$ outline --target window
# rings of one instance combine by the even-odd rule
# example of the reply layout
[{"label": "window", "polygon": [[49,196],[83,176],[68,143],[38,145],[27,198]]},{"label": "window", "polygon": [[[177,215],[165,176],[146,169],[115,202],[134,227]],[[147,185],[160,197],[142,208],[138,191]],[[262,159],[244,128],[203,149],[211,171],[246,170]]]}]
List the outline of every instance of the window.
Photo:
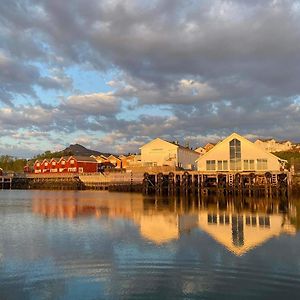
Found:
[{"label": "window", "polygon": [[244,170],[255,170],[254,164],[254,160],[244,160]]},{"label": "window", "polygon": [[52,164],[52,166],[55,166],[56,164],[57,163],[53,161]]},{"label": "window", "polygon": [[227,160],[223,160],[223,170],[228,170],[228,161]]},{"label": "window", "polygon": [[218,160],[218,169],[219,171],[223,171],[228,170],[228,161],[226,160]]},{"label": "window", "polygon": [[45,166],[48,166],[48,164],[49,163],[45,162]]},{"label": "window", "polygon": [[215,170],[216,168],[216,161],[214,160],[207,160],[206,163],[206,170]]},{"label": "window", "polygon": [[74,159],[70,160],[70,164],[74,164],[74,160],[72,160]]},{"label": "window", "polygon": [[61,163],[62,165],[66,165],[64,164],[67,162],[63,161]]},{"label": "window", "polygon": [[79,169],[78,167],[79,173],[83,173],[83,167],[79,167]]},{"label": "window", "polygon": [[39,167],[40,165],[40,163],[37,163],[36,166]]},{"label": "window", "polygon": [[267,159],[257,159],[257,169],[260,170],[267,170]]},{"label": "window", "polygon": [[234,139],[229,142],[230,158],[230,169],[233,170],[241,170],[241,143],[239,140],[235,139]]},{"label": "window", "polygon": [[223,164],[222,160],[218,160],[218,170],[223,170]]}]

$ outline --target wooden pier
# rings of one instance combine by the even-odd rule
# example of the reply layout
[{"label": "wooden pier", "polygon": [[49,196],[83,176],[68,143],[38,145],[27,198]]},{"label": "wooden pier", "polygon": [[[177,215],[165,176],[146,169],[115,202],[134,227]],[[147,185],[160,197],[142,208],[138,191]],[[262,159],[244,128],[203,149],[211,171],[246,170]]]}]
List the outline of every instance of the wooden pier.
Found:
[{"label": "wooden pier", "polygon": [[12,187],[13,175],[2,175],[4,176],[0,176],[1,187],[2,191],[4,189],[11,189]]},{"label": "wooden pier", "polygon": [[143,181],[143,192],[146,194],[153,193],[173,195],[174,193],[191,194],[207,194],[212,193],[228,195],[241,194],[251,196],[257,196],[264,195],[268,197],[284,195],[288,193],[289,184],[290,182],[288,173],[284,172],[272,172],[259,173],[247,172],[239,173],[237,172],[217,173],[190,171],[174,171],[176,172],[162,173],[145,173]]}]

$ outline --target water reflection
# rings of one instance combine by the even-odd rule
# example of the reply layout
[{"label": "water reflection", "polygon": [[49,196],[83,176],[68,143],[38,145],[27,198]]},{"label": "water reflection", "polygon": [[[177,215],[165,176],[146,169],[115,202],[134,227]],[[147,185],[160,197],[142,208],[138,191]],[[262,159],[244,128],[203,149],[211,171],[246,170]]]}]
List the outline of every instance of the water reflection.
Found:
[{"label": "water reflection", "polygon": [[99,194],[91,193],[81,194],[79,198],[77,194],[62,198],[59,194],[54,197],[48,198],[41,192],[32,196],[32,211],[47,218],[60,218],[71,219],[88,217],[131,220],[139,230],[141,236],[145,239],[159,245],[179,239],[181,235],[198,229],[206,233],[217,242],[236,255],[241,256],[272,238],[284,234],[295,235],[297,230],[297,208],[291,201],[276,199],[246,199],[190,198],[177,197],[165,198],[156,196],[150,197],[144,197],[138,194],[115,194],[103,193]]},{"label": "water reflection", "polygon": [[298,299],[300,291],[300,235],[295,232],[300,229],[299,215],[300,201],[291,201],[270,199],[174,198],[147,197],[137,194],[122,194],[103,192],[79,191],[1,191],[0,201],[0,299],[161,299],[269,299]]}]

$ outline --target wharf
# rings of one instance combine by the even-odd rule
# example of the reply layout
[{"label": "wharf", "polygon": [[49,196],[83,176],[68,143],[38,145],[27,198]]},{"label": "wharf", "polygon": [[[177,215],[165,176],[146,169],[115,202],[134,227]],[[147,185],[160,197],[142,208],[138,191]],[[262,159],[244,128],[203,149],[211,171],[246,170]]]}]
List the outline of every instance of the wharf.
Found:
[{"label": "wharf", "polygon": [[177,193],[192,194],[207,194],[211,193],[228,195],[232,194],[244,194],[250,196],[263,195],[267,196],[287,194],[291,184],[291,177],[289,172],[208,172],[190,171],[146,172],[142,173],[121,171],[123,172],[89,173],[83,173],[59,174],[55,173],[41,174],[27,174],[11,177],[7,177],[2,176],[2,188],[49,189],[72,189],[76,190],[87,189],[118,191],[131,191],[142,192],[145,194],[163,194],[172,195]]},{"label": "wharf", "polygon": [[249,196],[255,196],[264,195],[268,197],[272,197],[272,195],[286,195],[290,184],[290,177],[288,172],[215,172],[183,171],[174,171],[176,172],[162,173],[145,173],[143,181],[143,190],[145,194],[154,193],[164,194],[165,193],[171,195],[178,192],[188,194],[193,194],[198,193],[205,194],[214,193],[227,195],[230,194],[246,194]]}]

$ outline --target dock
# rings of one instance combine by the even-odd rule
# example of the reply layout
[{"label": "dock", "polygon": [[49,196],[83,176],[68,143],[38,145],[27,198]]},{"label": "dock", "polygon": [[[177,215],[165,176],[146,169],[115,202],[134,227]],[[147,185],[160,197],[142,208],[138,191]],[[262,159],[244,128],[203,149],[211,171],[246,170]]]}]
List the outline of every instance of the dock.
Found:
[{"label": "dock", "polygon": [[263,195],[267,197],[286,195],[291,187],[291,178],[290,173],[286,172],[214,172],[184,171],[179,171],[157,172],[151,171],[142,173],[131,172],[84,173],[52,174],[26,174],[15,176],[1,176],[2,189],[55,189],[82,190],[86,189],[116,191],[121,192],[141,192],[146,195],[151,194],[167,195],[184,194],[194,194],[206,195],[210,194],[225,195],[246,195],[251,197]]},{"label": "dock", "polygon": [[288,172],[245,172],[241,173],[237,172],[226,172],[221,173],[213,172],[185,171],[174,171],[176,172],[162,173],[164,172],[156,173],[145,172],[143,182],[143,190],[145,194],[153,193],[173,195],[174,193],[193,194],[199,193],[205,195],[205,194],[214,193],[227,195],[240,194],[251,196],[259,196],[264,195],[268,197],[275,195],[279,196],[287,193],[290,185],[290,178]]}]

